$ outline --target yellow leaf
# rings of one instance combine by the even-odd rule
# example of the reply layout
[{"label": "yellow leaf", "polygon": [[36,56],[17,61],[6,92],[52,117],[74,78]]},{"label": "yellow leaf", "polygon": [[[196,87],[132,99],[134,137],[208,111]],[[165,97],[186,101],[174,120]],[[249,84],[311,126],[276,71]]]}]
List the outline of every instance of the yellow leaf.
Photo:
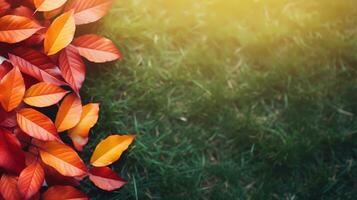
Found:
[{"label": "yellow leaf", "polygon": [[119,159],[122,154],[129,146],[133,141],[136,137],[133,135],[113,135],[108,137],[104,140],[99,143],[96,148],[92,156],[90,161],[93,166],[100,167],[106,166],[111,164],[114,162]]},{"label": "yellow leaf", "polygon": [[81,118],[79,123],[73,128],[68,131],[68,133],[74,135],[78,135],[82,137],[88,137],[89,130],[97,123],[99,110],[99,104],[93,103],[91,103],[84,106],[83,107]]},{"label": "yellow leaf", "polygon": [[70,44],[73,39],[75,32],[76,27],[73,15],[73,11],[69,11],[65,13],[56,18],[48,29],[45,35],[44,45],[44,49],[47,54],[47,55],[51,55],[55,54]]}]

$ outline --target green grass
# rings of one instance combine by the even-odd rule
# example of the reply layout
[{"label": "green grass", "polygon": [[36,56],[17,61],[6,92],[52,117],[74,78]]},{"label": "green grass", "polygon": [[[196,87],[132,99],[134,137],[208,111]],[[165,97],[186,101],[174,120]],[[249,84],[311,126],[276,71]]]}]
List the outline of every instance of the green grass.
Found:
[{"label": "green grass", "polygon": [[112,133],[134,133],[138,136],[135,144],[113,168],[130,182],[122,189],[109,193],[98,190],[87,181],[81,187],[95,199],[260,199],[264,200],[275,199],[357,199],[357,191],[357,8],[355,0],[267,0],[149,0],[117,1],[111,12],[100,24],[88,28],[114,40],[125,56],[124,61],[102,65],[92,65],[88,71],[88,76],[83,93],[87,101],[101,102],[101,119],[91,134],[92,138],[84,153],[88,157],[99,140]]}]

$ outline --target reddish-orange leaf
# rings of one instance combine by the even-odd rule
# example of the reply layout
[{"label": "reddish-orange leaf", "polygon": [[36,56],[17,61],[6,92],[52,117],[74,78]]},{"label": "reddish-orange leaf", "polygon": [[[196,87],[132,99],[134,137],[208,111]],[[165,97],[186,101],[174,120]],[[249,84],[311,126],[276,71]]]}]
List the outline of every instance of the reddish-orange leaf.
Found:
[{"label": "reddish-orange leaf", "polygon": [[1,14],[5,13],[9,8],[10,10],[10,6],[11,7],[9,3],[4,0],[0,0],[0,14]]},{"label": "reddish-orange leaf", "polygon": [[49,83],[42,82],[37,84],[36,84],[31,87],[26,91],[24,99],[24,102],[29,105],[37,107],[45,107],[53,105],[59,102],[59,101],[69,92],[57,86]]},{"label": "reddish-orange leaf", "polygon": [[9,112],[13,110],[17,107],[18,107],[22,100],[25,93],[25,85],[24,80],[20,71],[18,67],[14,67],[9,73],[4,76],[0,83],[0,98],[1,104],[6,111]]},{"label": "reddish-orange leaf", "polygon": [[77,38],[73,41],[73,46],[74,44],[77,48],[81,56],[85,57],[87,59],[92,62],[98,63],[102,63],[116,60],[121,58],[122,56],[118,49],[117,49],[113,43],[113,42],[106,38],[93,34],[87,34],[89,35],[84,35]]},{"label": "reddish-orange leaf", "polygon": [[74,10],[74,15],[75,21],[77,25],[90,23],[98,20],[104,16],[107,13],[111,6],[113,2],[113,0],[75,0],[77,1],[73,1],[66,6],[65,10]]},{"label": "reddish-orange leaf", "polygon": [[90,161],[93,166],[99,167],[103,167],[111,164],[117,160],[119,159],[122,154],[129,146],[133,141],[135,137],[134,135],[111,135],[99,143],[95,149],[95,150],[90,160]]},{"label": "reddish-orange leaf", "polygon": [[52,186],[42,195],[42,199],[45,200],[60,200],[58,199],[65,200],[88,200],[88,199],[85,194],[75,188],[71,186]]},{"label": "reddish-orange leaf", "polygon": [[25,156],[21,148],[21,145],[15,135],[4,129],[0,129],[0,156],[1,154],[0,161],[0,168],[4,169],[8,172],[15,173],[17,174],[21,172],[25,166]]},{"label": "reddish-orange leaf", "polygon": [[9,65],[9,62],[5,62],[5,58],[4,57],[0,57],[0,63],[3,63],[1,64],[0,65],[0,82],[2,78],[10,71],[12,67],[10,63]]},{"label": "reddish-orange leaf", "polygon": [[73,90],[79,93],[79,91],[85,79],[86,68],[78,51],[74,46],[70,45],[61,51],[59,58],[59,66],[63,76],[67,83],[69,83]]},{"label": "reddish-orange leaf", "polygon": [[82,111],[82,107],[80,98],[75,94],[71,94],[67,95],[62,102],[57,113],[55,124],[57,128],[58,132],[64,132],[62,131],[68,130],[76,126],[80,120]]},{"label": "reddish-orange leaf", "polygon": [[40,155],[43,162],[57,170],[59,173],[65,176],[81,176],[85,175],[87,170],[86,167],[81,159],[78,155],[73,149],[66,145],[62,143],[55,141],[49,142],[38,142],[37,145],[40,149]]},{"label": "reddish-orange leaf", "polygon": [[57,85],[66,85],[66,83],[61,80],[61,73],[58,67],[54,65],[49,57],[45,55],[38,51],[28,48],[21,47],[12,51],[12,54],[9,54],[9,59],[14,66],[18,66],[21,72],[33,77],[39,81],[44,82],[51,83]]},{"label": "reddish-orange leaf", "polygon": [[60,7],[65,4],[67,0],[34,0],[34,4],[36,8],[37,11],[51,11],[56,9]]},{"label": "reddish-orange leaf", "polygon": [[[8,112],[4,111],[0,106],[0,125],[1,127],[12,128],[16,126],[17,126],[16,115],[16,108],[14,111]],[[21,106],[22,105],[18,106],[21,107]]]},{"label": "reddish-orange leaf", "polygon": [[48,56],[49,55],[53,55],[55,54],[64,48],[72,42],[76,28],[74,19],[73,15],[73,11],[69,11],[65,13],[56,18],[52,23],[48,29],[45,35],[44,45],[44,49]]},{"label": "reddish-orange leaf", "polygon": [[16,43],[24,40],[28,38],[42,28],[42,27],[30,19],[22,16],[11,15],[7,15],[0,18],[0,42],[11,43]]},{"label": "reddish-orange leaf", "polygon": [[4,199],[7,200],[20,200],[22,199],[18,190],[17,185],[17,180],[18,178],[14,176],[6,174],[3,174],[0,181],[0,192]]},{"label": "reddish-orange leaf", "polygon": [[61,185],[66,185],[77,186],[79,185],[79,181],[77,181],[74,177],[64,176],[61,174],[55,169],[54,168],[47,165],[44,166],[45,172],[45,179],[48,186]]},{"label": "reddish-orange leaf", "polygon": [[21,173],[19,177],[18,184],[18,188],[21,194],[24,198],[24,199],[28,199],[35,195],[38,192],[42,185],[44,181],[44,171],[40,163],[36,161],[31,164],[24,169]]},{"label": "reddish-orange leaf", "polygon": [[121,178],[113,171],[108,167],[97,167],[99,168],[94,167],[96,168],[92,168],[89,173],[89,179],[98,187],[104,190],[109,191],[110,191],[121,188],[123,186],[127,183],[127,181]]},{"label": "reddish-orange leaf", "polygon": [[45,115],[33,109],[29,108],[27,108],[20,110],[17,114],[17,121],[19,126],[23,132],[37,139],[44,141],[58,140],[58,135],[56,129],[56,128],[50,118],[49,118]]}]

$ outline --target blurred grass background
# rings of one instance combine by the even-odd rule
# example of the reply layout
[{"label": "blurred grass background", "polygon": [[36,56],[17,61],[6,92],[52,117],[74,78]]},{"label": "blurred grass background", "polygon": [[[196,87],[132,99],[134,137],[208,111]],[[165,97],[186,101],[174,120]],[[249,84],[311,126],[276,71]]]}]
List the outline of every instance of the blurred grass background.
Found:
[{"label": "blurred grass background", "polygon": [[114,40],[125,56],[124,61],[102,65],[92,65],[89,70],[84,93],[87,100],[101,102],[101,117],[99,123],[92,132],[92,139],[83,154],[89,156],[97,142],[111,133],[136,133],[138,137],[131,149],[114,168],[130,181],[125,187],[112,193],[98,190],[87,181],[83,186],[93,199],[260,199],[266,200],[273,199],[357,199],[357,104],[357,2],[353,0],[149,0],[118,0],[108,16],[93,28],[96,32]]}]

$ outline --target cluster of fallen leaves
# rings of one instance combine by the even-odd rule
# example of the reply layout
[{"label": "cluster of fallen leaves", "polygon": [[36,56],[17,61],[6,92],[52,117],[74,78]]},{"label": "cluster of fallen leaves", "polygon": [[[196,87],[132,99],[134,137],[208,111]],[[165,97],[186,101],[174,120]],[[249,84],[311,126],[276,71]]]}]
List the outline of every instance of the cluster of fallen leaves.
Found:
[{"label": "cluster of fallen leaves", "polygon": [[96,63],[101,63],[120,59],[121,55],[112,42],[104,37],[92,34],[75,37],[76,26],[95,22],[104,16],[112,5],[112,0],[0,0],[0,141],[0,199],[12,200],[25,199],[87,199],[86,195],[76,188],[83,179],[87,177],[98,187],[104,190],[111,191],[122,187],[126,182],[107,166],[115,162],[134,140],[134,135],[111,135],[99,143],[95,149],[90,160],[91,166],[87,166],[76,152],[81,151],[88,141],[90,129],[98,122],[99,104],[93,103],[82,105],[79,93],[85,78],[86,69],[82,57]]}]

